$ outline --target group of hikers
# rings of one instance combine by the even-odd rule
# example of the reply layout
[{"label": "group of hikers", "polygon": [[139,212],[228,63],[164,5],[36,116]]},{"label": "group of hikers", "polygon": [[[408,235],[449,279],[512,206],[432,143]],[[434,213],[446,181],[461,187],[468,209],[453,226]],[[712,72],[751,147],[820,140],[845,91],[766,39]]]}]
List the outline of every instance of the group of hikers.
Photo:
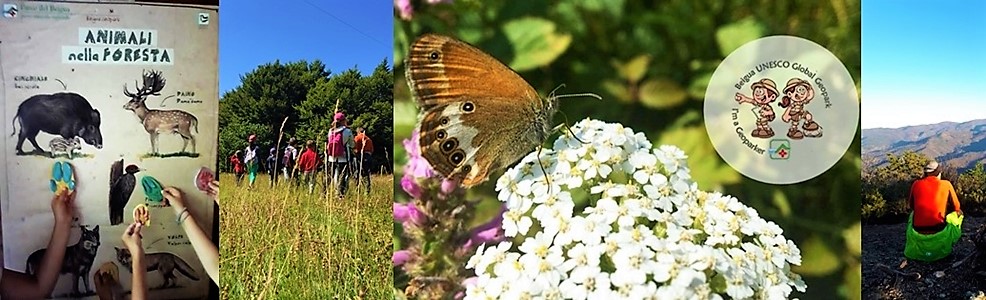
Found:
[{"label": "group of hikers", "polygon": [[319,170],[324,168],[330,176],[326,176],[326,188],[331,187],[337,191],[340,198],[344,196],[348,188],[348,182],[354,174],[357,178],[357,186],[366,193],[370,193],[370,172],[372,163],[373,143],[361,126],[354,133],[349,127],[345,114],[338,112],[333,115],[332,128],[329,132],[322,153],[316,148],[316,142],[310,139],[303,143],[295,138],[291,138],[279,154],[277,147],[270,147],[266,160],[260,160],[260,147],[257,143],[255,134],[247,138],[248,146],[242,150],[238,150],[228,159],[236,176],[237,186],[241,184],[244,175],[248,176],[249,188],[253,186],[262,165],[273,183],[281,176],[286,181],[295,185],[307,185],[309,194],[313,192],[316,184],[315,176]]}]

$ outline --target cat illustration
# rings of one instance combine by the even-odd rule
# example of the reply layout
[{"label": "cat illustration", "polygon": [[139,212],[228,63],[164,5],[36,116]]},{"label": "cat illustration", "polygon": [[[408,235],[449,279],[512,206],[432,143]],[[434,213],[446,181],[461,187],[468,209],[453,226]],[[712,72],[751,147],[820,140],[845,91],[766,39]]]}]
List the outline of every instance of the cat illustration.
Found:
[{"label": "cat illustration", "polygon": [[[97,253],[100,244],[99,231],[99,227],[97,224],[91,231],[84,226],[80,226],[82,234],[77,244],[67,247],[61,267],[60,274],[69,274],[73,275],[73,290],[77,296],[92,293],[90,286],[89,273]],[[34,252],[28,257],[26,265],[26,272],[31,275],[35,275],[39,268],[43,259],[47,249],[43,248]],[[78,289],[80,277],[83,281],[85,293],[80,293]]]},{"label": "cat illustration", "polygon": [[[197,282],[199,279],[194,270],[183,260],[179,257],[170,253],[160,252],[156,253],[145,254],[146,268],[148,272],[155,271],[160,271],[164,279],[164,283],[161,288],[175,287],[177,279],[175,272],[176,271]],[[132,272],[132,258],[129,250],[124,248],[115,247],[117,254],[117,260]]]}]

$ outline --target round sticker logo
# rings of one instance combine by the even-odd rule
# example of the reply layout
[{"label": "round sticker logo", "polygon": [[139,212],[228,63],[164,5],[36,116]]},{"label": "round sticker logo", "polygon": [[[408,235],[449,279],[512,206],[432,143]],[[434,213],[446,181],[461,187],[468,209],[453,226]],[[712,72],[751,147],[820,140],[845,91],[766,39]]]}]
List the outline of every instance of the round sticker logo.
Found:
[{"label": "round sticker logo", "polygon": [[715,71],[706,90],[704,112],[706,129],[717,152],[732,167],[747,177],[770,184],[791,184],[809,180],[831,168],[845,153],[857,132],[859,116],[859,98],[853,79],[841,61],[830,52],[812,41],[792,36],[772,36],[759,39],[745,44],[728,55]]}]

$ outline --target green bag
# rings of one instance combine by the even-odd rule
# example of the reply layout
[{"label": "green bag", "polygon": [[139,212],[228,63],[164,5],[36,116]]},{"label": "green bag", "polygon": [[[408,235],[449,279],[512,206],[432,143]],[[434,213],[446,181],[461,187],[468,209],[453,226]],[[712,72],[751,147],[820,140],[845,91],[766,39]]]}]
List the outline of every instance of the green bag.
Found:
[{"label": "green bag", "polygon": [[907,258],[921,261],[930,262],[939,260],[949,255],[952,251],[954,245],[962,235],[961,225],[964,218],[953,211],[946,216],[946,227],[942,231],[932,234],[923,234],[916,231],[913,227],[913,212],[909,218],[906,234],[906,243],[904,253]]}]

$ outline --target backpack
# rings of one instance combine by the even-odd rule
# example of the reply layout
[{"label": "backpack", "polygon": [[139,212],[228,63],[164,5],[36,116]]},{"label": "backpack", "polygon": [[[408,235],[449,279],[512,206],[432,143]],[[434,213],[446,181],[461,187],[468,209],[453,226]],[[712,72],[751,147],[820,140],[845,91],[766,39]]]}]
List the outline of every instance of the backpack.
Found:
[{"label": "backpack", "polygon": [[334,157],[346,157],[346,150],[344,138],[344,131],[349,129],[343,126],[342,129],[333,131],[330,134],[328,141],[327,147],[328,155]]},{"label": "backpack", "polygon": [[290,147],[285,148],[282,161],[284,166],[292,166],[294,162],[293,149],[293,147],[288,146]]}]

